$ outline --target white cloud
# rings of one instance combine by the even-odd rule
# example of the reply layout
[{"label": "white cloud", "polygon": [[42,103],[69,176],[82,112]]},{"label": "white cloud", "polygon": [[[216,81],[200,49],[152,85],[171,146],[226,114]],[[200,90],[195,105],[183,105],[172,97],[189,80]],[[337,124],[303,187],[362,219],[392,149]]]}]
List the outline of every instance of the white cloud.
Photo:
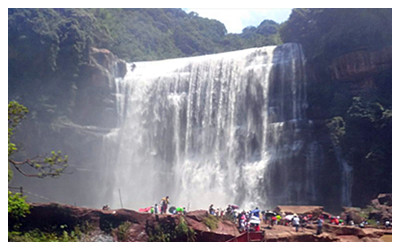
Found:
[{"label": "white cloud", "polygon": [[288,19],[291,12],[291,9],[231,9],[214,9],[200,8],[198,9],[185,9],[186,12],[190,12],[192,11],[197,12],[199,16],[218,20],[224,24],[227,29],[229,33],[241,33],[242,29],[248,26],[258,26],[263,20],[268,19],[273,20],[276,22],[280,23]]}]

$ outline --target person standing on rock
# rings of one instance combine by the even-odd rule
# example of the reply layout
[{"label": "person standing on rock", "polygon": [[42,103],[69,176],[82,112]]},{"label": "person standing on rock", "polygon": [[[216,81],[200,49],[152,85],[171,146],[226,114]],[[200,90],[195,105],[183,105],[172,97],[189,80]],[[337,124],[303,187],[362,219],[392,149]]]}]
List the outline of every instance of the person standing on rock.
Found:
[{"label": "person standing on rock", "polygon": [[154,206],[154,210],[155,214],[158,214],[158,206],[157,202]]},{"label": "person standing on rock", "polygon": [[281,224],[281,220],[282,218],[280,214],[277,214],[276,217],[277,221],[277,225],[280,225]]},{"label": "person standing on rock", "polygon": [[214,215],[215,215],[215,211],[213,207],[213,205],[212,203],[209,207],[209,214]]},{"label": "person standing on rock", "polygon": [[295,214],[292,220],[293,225],[296,229],[296,232],[298,232],[299,224],[300,226],[300,221],[299,217]]},{"label": "person standing on rock", "polygon": [[161,203],[161,214],[165,213],[167,212],[167,208],[169,203],[169,196],[165,196],[167,197],[162,198]]},{"label": "person standing on rock", "polygon": [[348,212],[346,215],[346,225],[350,225],[350,221],[352,220],[351,216]]},{"label": "person standing on rock", "polygon": [[316,234],[318,235],[322,233],[323,220],[322,217],[319,217],[318,221],[317,219],[317,230]]}]

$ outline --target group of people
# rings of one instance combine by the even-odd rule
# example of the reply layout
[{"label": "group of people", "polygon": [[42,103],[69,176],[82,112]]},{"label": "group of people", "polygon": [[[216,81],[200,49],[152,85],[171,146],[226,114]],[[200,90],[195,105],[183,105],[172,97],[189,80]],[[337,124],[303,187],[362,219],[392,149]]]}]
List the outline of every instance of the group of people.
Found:
[{"label": "group of people", "polygon": [[225,209],[218,208],[214,208],[214,206],[212,203],[209,207],[209,211],[208,209],[209,214],[219,217],[226,216],[237,217],[237,213],[236,209],[239,207],[235,205],[227,205],[229,206]]},{"label": "group of people", "polygon": [[[152,214],[166,214],[168,210],[168,207],[170,203],[169,196],[166,196],[162,198],[160,202],[160,205],[156,203],[154,206],[148,207],[148,209],[139,209],[139,212],[149,212]],[[186,214],[186,208],[184,207],[171,207],[169,212],[172,214]]]},{"label": "group of people", "polygon": [[[312,224],[317,224],[317,229],[316,233],[317,235],[322,233],[322,227],[324,222],[324,218],[321,214],[318,218],[313,220],[313,214],[309,214],[297,215],[296,213],[291,215],[286,215],[285,213],[279,214],[275,213],[275,215],[269,216],[265,216],[264,219],[266,222],[268,221],[271,228],[275,225],[293,226],[294,227],[296,232],[298,232],[300,227],[304,232],[304,229],[307,225]],[[272,214],[270,213],[266,213],[266,215],[268,214]]]},{"label": "group of people", "polygon": [[247,212],[243,210],[239,215],[237,219],[238,221],[238,225],[239,231],[260,231],[261,217],[262,219],[261,211],[260,211],[257,206],[254,210],[247,211]]},{"label": "group of people", "polygon": [[152,206],[144,208],[140,208],[139,211],[140,212],[149,212],[152,214],[166,214],[167,212],[168,204],[170,203],[169,198],[169,196],[166,196],[162,198],[160,202],[160,205],[156,203]]},{"label": "group of people", "polygon": [[208,211],[210,215],[221,217],[223,216],[232,220],[238,225],[239,231],[260,231],[260,226],[261,218],[260,216],[261,212],[257,206],[255,210],[245,211],[240,212],[238,210],[239,207],[236,205],[230,205],[225,209],[221,209],[219,208],[215,209],[213,204],[211,204]]},{"label": "group of people", "polygon": [[280,214],[275,212],[269,211],[262,211],[257,207],[253,210],[238,212],[237,209],[239,207],[230,204],[226,210],[215,209],[213,203],[209,207],[209,214],[216,216],[230,216],[232,220],[236,223],[240,232],[247,231],[260,231],[260,225],[262,220],[270,229],[275,225],[293,226],[297,233],[299,230],[299,228],[305,228],[308,224],[313,223],[317,224],[317,229],[316,234],[322,233],[322,229],[324,221],[324,217],[322,215],[317,218],[317,220],[313,220],[313,214],[297,215],[298,214],[287,215],[284,213]]}]

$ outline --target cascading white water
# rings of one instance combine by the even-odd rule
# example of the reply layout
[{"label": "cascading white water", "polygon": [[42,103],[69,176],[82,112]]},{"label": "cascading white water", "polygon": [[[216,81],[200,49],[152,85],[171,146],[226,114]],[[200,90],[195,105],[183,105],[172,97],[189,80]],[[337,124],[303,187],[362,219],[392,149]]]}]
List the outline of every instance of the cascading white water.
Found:
[{"label": "cascading white water", "polygon": [[305,116],[306,102],[306,81],[304,71],[304,57],[299,44],[285,44],[280,46],[272,46],[204,56],[149,62],[139,62],[127,65],[130,70],[123,79],[116,81],[117,109],[119,113],[119,126],[104,138],[103,163],[107,170],[105,182],[112,198],[112,206],[119,206],[119,188],[124,199],[124,207],[136,208],[149,206],[159,201],[162,196],[169,195],[173,205],[195,208],[205,208],[212,203],[217,207],[224,207],[228,204],[236,203],[245,208],[257,206],[269,206],[277,203],[314,202],[317,198],[313,173],[318,166],[318,145],[311,141],[308,131],[309,123]]},{"label": "cascading white water", "polygon": [[346,206],[352,206],[351,197],[353,170],[351,166],[350,166],[342,155],[342,151],[340,147],[336,145],[332,148],[334,148],[334,152],[337,160],[339,164],[341,176],[340,175],[342,187],[341,188],[341,203]]}]

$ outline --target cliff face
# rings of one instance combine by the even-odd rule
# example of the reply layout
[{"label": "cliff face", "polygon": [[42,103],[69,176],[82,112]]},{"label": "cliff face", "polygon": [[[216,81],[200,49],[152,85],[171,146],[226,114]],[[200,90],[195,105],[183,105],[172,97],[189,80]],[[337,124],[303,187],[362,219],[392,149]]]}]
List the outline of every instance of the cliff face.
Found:
[{"label": "cliff face", "polygon": [[90,48],[89,63],[82,66],[81,72],[83,73],[80,80],[77,83],[77,87],[75,103],[72,113],[71,112],[73,121],[81,125],[89,125],[110,128],[115,127],[117,119],[115,109],[115,95],[110,93],[115,93],[115,84],[112,84],[116,77],[122,77],[127,73],[126,64],[107,49]]},{"label": "cliff face", "polygon": [[332,61],[329,67],[333,81],[347,82],[350,86],[352,93],[356,95],[366,91],[370,91],[380,87],[378,82],[376,80],[376,76],[387,70],[391,70],[392,62],[392,47],[387,47],[378,50],[372,51],[363,50],[355,51],[339,56]]},{"label": "cliff face", "polygon": [[[168,235],[170,241],[189,241],[185,234],[185,230],[180,231],[178,225],[182,222],[195,232],[195,237],[189,240],[202,241],[225,241],[240,234],[235,225],[230,221],[219,218],[217,221],[216,228],[210,229],[203,221],[208,215],[207,211],[201,210],[189,212],[185,215],[158,215],[146,213],[140,213],[136,211],[127,209],[107,210],[92,209],[54,203],[44,204],[31,204],[30,214],[27,217],[22,219],[21,231],[28,231],[36,228],[43,231],[50,230],[50,232],[59,230],[61,226],[69,231],[79,227],[84,234],[80,240],[85,241],[130,241],[130,242],[154,240],[158,235],[161,240],[163,235]],[[9,228],[15,223],[9,217]]]},{"label": "cliff face", "polygon": [[[391,192],[391,125],[392,47],[386,47],[366,48],[362,50],[351,50],[346,53],[334,56],[331,55],[332,59],[313,59],[308,62],[308,68],[309,84],[308,88],[309,118],[313,120],[315,125],[315,133],[324,150],[325,166],[321,171],[321,178],[328,180],[321,186],[326,190],[327,196],[325,205],[335,207],[333,200],[341,200],[344,177],[348,179],[350,199],[350,203],[342,205],[364,206],[373,197],[382,192]],[[344,164],[349,164],[346,171]],[[376,158],[371,158],[372,154]]]},{"label": "cliff face", "polygon": [[[55,186],[46,181],[39,182],[16,174],[11,184],[20,185],[34,193],[40,193],[49,200],[56,200],[66,203],[72,204],[76,203],[91,206],[97,206],[102,205],[92,203],[100,199],[90,194],[89,190],[97,190],[99,185],[103,185],[100,172],[96,170],[96,162],[92,159],[98,159],[103,135],[108,133],[116,126],[117,120],[115,86],[114,81],[119,77],[123,77],[126,72],[126,64],[106,49],[91,48],[88,54],[88,63],[80,65],[79,74],[73,77],[77,78],[72,82],[70,78],[65,78],[61,75],[56,75],[48,78],[38,79],[35,84],[21,78],[21,83],[25,87],[9,91],[9,99],[18,101],[28,107],[29,113],[16,132],[14,140],[21,146],[21,152],[16,156],[22,158],[43,154],[55,150],[60,150],[69,156],[69,166],[66,174],[57,180],[56,188],[48,188],[48,185]],[[66,196],[64,190],[69,190],[77,195],[70,198]],[[43,201],[31,196],[32,201]],[[104,199],[104,194],[95,193]]]}]

